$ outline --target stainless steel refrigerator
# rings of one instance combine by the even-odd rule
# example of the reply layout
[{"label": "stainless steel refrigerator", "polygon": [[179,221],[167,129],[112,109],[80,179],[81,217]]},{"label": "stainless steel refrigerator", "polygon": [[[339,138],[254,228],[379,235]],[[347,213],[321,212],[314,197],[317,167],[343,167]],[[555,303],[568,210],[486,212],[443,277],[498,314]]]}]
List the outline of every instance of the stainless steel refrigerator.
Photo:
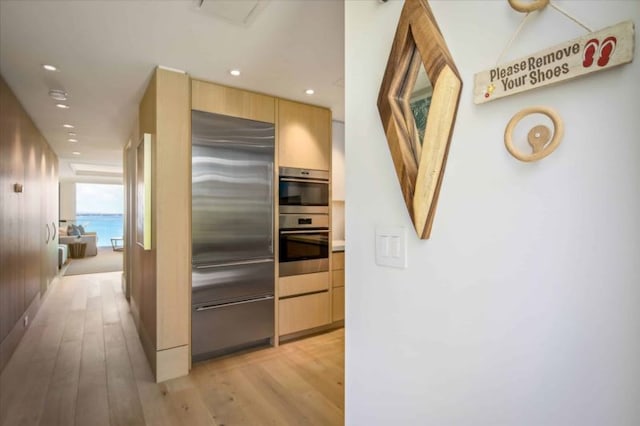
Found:
[{"label": "stainless steel refrigerator", "polygon": [[192,358],[198,360],[269,342],[274,335],[274,208],[273,204],[274,128],[272,124],[208,113],[194,110],[192,114]]}]

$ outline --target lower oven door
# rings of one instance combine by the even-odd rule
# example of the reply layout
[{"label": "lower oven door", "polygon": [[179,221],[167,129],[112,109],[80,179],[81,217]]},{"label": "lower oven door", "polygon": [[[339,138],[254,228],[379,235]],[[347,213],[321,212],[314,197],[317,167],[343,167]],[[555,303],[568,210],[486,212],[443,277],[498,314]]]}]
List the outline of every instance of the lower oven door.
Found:
[{"label": "lower oven door", "polygon": [[279,253],[279,274],[281,277],[309,273],[328,271],[329,263],[329,232],[327,229],[315,230],[306,229],[302,230],[280,230]]}]

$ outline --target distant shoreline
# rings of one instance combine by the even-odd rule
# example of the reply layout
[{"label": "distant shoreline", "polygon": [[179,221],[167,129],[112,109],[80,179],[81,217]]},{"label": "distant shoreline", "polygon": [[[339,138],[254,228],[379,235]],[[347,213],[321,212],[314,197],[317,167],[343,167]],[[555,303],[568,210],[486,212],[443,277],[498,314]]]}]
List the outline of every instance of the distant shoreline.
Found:
[{"label": "distant shoreline", "polygon": [[77,212],[76,217],[81,216],[123,216],[123,214],[118,214],[100,213],[78,213]]}]

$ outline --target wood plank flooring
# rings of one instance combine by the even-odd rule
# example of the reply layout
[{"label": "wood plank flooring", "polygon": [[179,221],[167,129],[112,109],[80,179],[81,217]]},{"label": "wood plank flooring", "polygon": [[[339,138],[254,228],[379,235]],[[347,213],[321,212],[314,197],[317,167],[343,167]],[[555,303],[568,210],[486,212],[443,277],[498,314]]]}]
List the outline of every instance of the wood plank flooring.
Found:
[{"label": "wood plank flooring", "polygon": [[226,425],[342,425],[344,421],[344,329],[339,330],[285,344],[277,348],[268,348],[194,364],[190,376],[155,384],[127,304],[120,288],[120,272],[62,277],[52,287],[38,314],[0,377],[0,425],[168,425]]}]

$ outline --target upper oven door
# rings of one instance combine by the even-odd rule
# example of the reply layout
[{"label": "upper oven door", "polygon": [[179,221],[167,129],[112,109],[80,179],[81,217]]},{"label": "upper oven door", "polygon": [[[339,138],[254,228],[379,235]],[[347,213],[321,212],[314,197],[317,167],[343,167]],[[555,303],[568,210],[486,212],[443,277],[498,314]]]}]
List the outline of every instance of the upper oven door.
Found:
[{"label": "upper oven door", "polygon": [[306,170],[299,170],[298,173],[288,173],[284,176],[282,171],[292,171],[289,169],[281,170],[281,174],[279,180],[279,199],[280,213],[299,213],[308,214],[315,213],[328,214],[329,198],[329,183],[328,178],[323,175],[316,176],[310,173],[311,177],[301,174]]}]

